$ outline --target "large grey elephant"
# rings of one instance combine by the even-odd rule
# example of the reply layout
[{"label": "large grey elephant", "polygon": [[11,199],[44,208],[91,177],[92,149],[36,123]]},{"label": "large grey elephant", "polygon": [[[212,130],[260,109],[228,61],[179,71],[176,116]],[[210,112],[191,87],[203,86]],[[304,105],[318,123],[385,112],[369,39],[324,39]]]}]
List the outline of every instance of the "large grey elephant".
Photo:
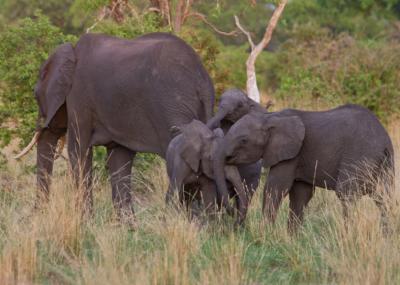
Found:
[{"label": "large grey elephant", "polygon": [[126,40],[99,34],[87,34],[82,36],[75,46],[69,43],[59,46],[43,65],[40,70],[40,76],[34,91],[39,107],[39,116],[37,132],[29,147],[38,142],[37,161],[37,181],[42,195],[48,197],[49,177],[52,173],[55,145],[67,133],[69,160],[76,180],[84,190],[85,209],[91,210],[93,201],[91,188],[92,158],[92,147],[102,145],[107,147],[107,165],[111,178],[113,203],[120,217],[133,214],[130,190],[130,177],[132,162],[137,152],[149,152],[165,157],[167,147],[171,138],[170,130],[171,126],[187,124],[195,119],[205,122],[211,118],[213,109],[214,93],[213,83],[194,50],[180,38],[166,33],[152,33],[130,40]]},{"label": "large grey elephant", "polygon": [[[213,163],[218,146],[221,142],[224,134],[220,127],[212,131],[203,123],[195,119],[191,123],[179,127],[178,134],[170,143],[168,147],[166,156],[167,170],[170,180],[169,189],[167,195],[167,202],[171,200],[173,196],[178,196],[181,203],[185,203],[194,198],[201,199],[206,210],[212,210],[216,209],[217,195],[216,185],[214,180]],[[235,197],[238,211],[236,224],[240,225],[244,221],[248,206],[248,200],[252,192],[247,193],[247,189],[257,188],[261,167],[261,163],[257,163],[251,168],[239,169],[235,166],[227,165],[224,170],[226,178],[230,182],[229,193],[231,197]]]},{"label": "large grey elephant", "polygon": [[256,162],[262,157],[264,168],[270,168],[264,191],[263,212],[267,221],[273,222],[282,200],[289,193],[290,205],[289,230],[294,230],[303,217],[303,210],[312,197],[315,186],[334,190],[339,198],[343,202],[345,215],[347,211],[348,203],[363,193],[371,195],[381,210],[384,223],[386,210],[381,196],[375,192],[377,179],[382,178],[385,183],[385,189],[388,194],[393,190],[393,175],[394,167],[392,142],[386,131],[373,113],[363,107],[355,105],[345,105],[332,110],[317,112],[311,112],[289,109],[279,112],[266,114],[256,113],[244,116],[231,127],[221,143],[214,166],[214,171],[218,187],[226,191],[225,175],[223,170],[226,164],[231,165]]}]

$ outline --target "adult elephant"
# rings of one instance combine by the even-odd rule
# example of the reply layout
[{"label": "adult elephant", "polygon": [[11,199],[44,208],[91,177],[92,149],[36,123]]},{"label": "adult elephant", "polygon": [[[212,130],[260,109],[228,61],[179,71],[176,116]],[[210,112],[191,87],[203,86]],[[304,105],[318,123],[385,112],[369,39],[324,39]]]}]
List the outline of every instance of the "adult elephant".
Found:
[{"label": "adult elephant", "polygon": [[83,190],[85,209],[91,211],[93,202],[91,188],[92,164],[92,147],[100,145],[106,146],[108,155],[107,164],[111,178],[113,203],[120,218],[131,217],[133,213],[130,190],[130,176],[133,159],[137,152],[150,152],[165,157],[167,147],[171,138],[170,127],[186,124],[195,119],[205,122],[211,118],[214,98],[213,84],[200,59],[191,47],[178,37],[165,33],[151,33],[130,41],[100,34],[87,34],[82,36],[75,47],[69,43],[59,46],[43,65],[40,70],[40,77],[35,89],[35,95],[39,108],[38,130],[29,146],[32,147],[37,140],[38,145],[37,158],[37,181],[41,194],[47,199],[49,191],[49,178],[52,172],[56,144],[67,132],[68,153],[75,180]]}]

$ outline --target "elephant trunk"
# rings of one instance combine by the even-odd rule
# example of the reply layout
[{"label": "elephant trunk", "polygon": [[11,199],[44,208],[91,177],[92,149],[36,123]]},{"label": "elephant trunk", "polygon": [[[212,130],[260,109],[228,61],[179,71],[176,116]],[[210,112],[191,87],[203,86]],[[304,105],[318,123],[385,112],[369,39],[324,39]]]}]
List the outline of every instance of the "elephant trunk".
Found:
[{"label": "elephant trunk", "polygon": [[212,130],[219,127],[221,120],[223,120],[226,116],[228,114],[228,110],[225,109],[220,107],[218,111],[207,123],[207,127],[208,127]]},{"label": "elephant trunk", "polygon": [[56,148],[58,140],[60,137],[60,135],[52,133],[49,129],[44,129],[42,132],[38,141],[37,150],[37,185],[39,189],[38,195],[42,198],[48,199],[50,179],[50,177],[52,174]]},{"label": "elephant trunk", "polygon": [[226,182],[225,171],[225,161],[226,155],[225,150],[224,143],[220,143],[218,147],[216,153],[213,165],[213,168],[215,179],[217,186],[217,191],[222,205],[226,208],[227,212],[231,215],[233,214],[233,209],[230,207],[229,202],[229,194]]},{"label": "elephant trunk", "polygon": [[266,107],[264,107],[260,104],[255,102],[252,102],[251,107],[252,111],[254,112],[265,113],[269,113],[268,108],[270,107],[268,103]]}]

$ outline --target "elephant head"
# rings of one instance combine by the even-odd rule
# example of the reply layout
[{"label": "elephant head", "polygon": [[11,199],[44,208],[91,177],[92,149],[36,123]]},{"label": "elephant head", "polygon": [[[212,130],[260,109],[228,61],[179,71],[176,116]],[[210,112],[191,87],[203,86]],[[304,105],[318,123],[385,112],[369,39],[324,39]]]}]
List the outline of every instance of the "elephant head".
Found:
[{"label": "elephant head", "polygon": [[54,157],[54,151],[59,139],[65,135],[67,128],[67,120],[66,97],[71,89],[76,60],[72,44],[66,43],[58,47],[42,66],[39,73],[39,78],[34,90],[34,95],[39,108],[36,132],[33,138],[29,144],[16,158],[20,158],[24,155],[37,143],[37,180],[39,188],[46,193],[48,192],[48,186],[49,182],[48,177],[52,172]]},{"label": "elephant head", "polygon": [[192,122],[178,129],[182,136],[182,142],[180,150],[180,155],[184,161],[188,164],[194,173],[199,173],[200,171],[210,178],[213,177],[213,172],[212,157],[216,151],[218,143],[217,139],[223,137],[223,132],[219,128],[212,131],[203,123],[197,120],[193,120]]},{"label": "elephant head", "polygon": [[259,112],[266,113],[267,110],[247,96],[245,93],[238,89],[231,89],[224,92],[221,96],[219,106],[217,113],[207,122],[207,126],[211,129],[217,128],[220,125],[221,121],[225,121],[231,125],[237,121],[242,117],[247,114],[254,112]]},{"label": "elephant head", "polygon": [[225,180],[224,171],[225,164],[232,164],[237,165],[255,162],[262,158],[264,167],[268,168],[282,161],[294,158],[300,152],[305,135],[305,128],[300,118],[296,116],[284,116],[272,113],[270,114],[250,114],[243,117],[232,126],[224,138],[222,144],[220,142],[214,163],[214,171],[220,197],[227,197],[228,192]]}]

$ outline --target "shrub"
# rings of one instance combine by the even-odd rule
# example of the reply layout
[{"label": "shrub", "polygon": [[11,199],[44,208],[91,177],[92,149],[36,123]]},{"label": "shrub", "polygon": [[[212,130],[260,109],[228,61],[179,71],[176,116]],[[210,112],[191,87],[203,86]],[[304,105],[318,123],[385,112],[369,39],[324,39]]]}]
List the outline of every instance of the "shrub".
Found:
[{"label": "shrub", "polygon": [[227,71],[225,68],[218,65],[218,59],[220,55],[222,49],[222,45],[212,32],[202,29],[195,29],[191,27],[184,27],[179,36],[184,39],[187,43],[191,45],[192,47],[200,57],[205,68],[208,72],[213,81],[217,96],[225,89],[227,84],[228,84]]},{"label": "shrub", "polygon": [[168,31],[161,26],[161,19],[157,14],[153,13],[146,13],[146,14],[134,16],[126,17],[122,23],[117,23],[110,19],[104,20],[98,23],[91,31],[92,32],[104,33],[104,34],[116,36],[122,38],[131,39],[141,35],[153,32]]},{"label": "shrub", "polygon": [[20,21],[6,29],[0,34],[0,125],[7,124],[7,128],[1,127],[0,134],[4,142],[8,142],[12,134],[18,136],[25,143],[31,138],[37,116],[37,106],[32,91],[37,80],[38,75],[38,71],[41,65],[47,58],[50,52],[59,44],[70,41],[75,41],[75,36],[64,35],[59,28],[52,25],[47,17],[37,12],[34,19],[26,18]]},{"label": "shrub", "polygon": [[2,0],[0,3],[0,13],[9,23],[27,17],[34,17],[37,10],[39,10],[48,17],[51,23],[68,33],[77,32],[82,25],[82,16],[80,22],[76,26],[72,24],[73,15],[71,10],[70,12],[70,6],[79,0],[45,0],[47,1],[39,0]]},{"label": "shrub", "polygon": [[380,118],[385,120],[399,111],[400,105],[399,101],[400,91],[397,87],[400,79],[400,59],[395,55],[400,46],[398,43],[380,42],[372,42],[367,44],[356,40],[345,34],[341,34],[338,38],[324,37],[305,42],[291,41],[284,45],[276,56],[277,60],[274,65],[270,66],[279,82],[275,94],[278,98],[289,99],[293,105],[305,101],[311,102],[317,100],[330,104],[349,103],[355,103],[365,106],[377,114]]}]

